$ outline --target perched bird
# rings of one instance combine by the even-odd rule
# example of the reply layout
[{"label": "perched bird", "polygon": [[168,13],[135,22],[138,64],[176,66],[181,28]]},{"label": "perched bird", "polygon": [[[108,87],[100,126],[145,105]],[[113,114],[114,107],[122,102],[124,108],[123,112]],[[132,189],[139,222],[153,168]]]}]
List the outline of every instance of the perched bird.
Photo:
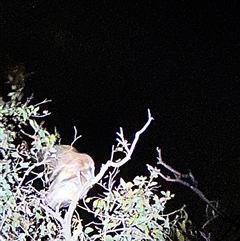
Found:
[{"label": "perched bird", "polygon": [[86,195],[87,192],[90,188],[90,182],[94,177],[94,173],[95,167],[93,159],[88,155],[83,153],[79,153],[76,149],[71,146],[65,145],[56,145],[55,147],[56,151],[55,155],[48,158],[49,165],[51,174],[50,179],[51,183],[46,198],[46,204],[54,210],[59,210],[60,208],[69,206],[74,197],[79,193],[81,198]]}]

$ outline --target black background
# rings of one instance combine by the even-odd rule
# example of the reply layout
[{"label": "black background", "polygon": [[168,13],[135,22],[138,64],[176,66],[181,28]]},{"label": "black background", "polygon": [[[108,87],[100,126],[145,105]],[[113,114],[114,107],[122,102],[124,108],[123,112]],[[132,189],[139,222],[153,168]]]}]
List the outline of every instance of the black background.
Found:
[{"label": "black background", "polygon": [[[28,72],[36,72],[27,82],[27,89],[35,94],[34,103],[47,98],[54,101],[46,107],[53,113],[47,120],[48,127],[57,126],[62,136],[62,142],[70,145],[74,135],[74,124],[83,136],[75,145],[80,151],[89,153],[96,161],[97,169],[110,158],[112,144],[116,143],[116,133],[122,125],[127,139],[132,140],[134,132],[140,129],[147,119],[147,107],[150,109],[155,120],[142,136],[131,161],[121,168],[123,175],[127,181],[137,175],[147,175],[145,163],[156,164],[156,146],[162,149],[163,160],[181,172],[192,171],[199,183],[199,187],[209,199],[219,201],[223,210],[231,215],[240,215],[239,176],[240,167],[239,148],[239,106],[240,82],[239,69],[240,43],[239,12],[234,1],[229,2],[221,1],[202,3],[182,1],[107,1],[38,1],[1,1],[0,6],[0,47],[2,56],[10,55],[14,60],[24,63]],[[176,200],[179,208],[183,203],[187,203],[194,219],[198,219],[197,210],[204,210],[204,203],[192,192],[178,185],[171,185],[161,181],[164,187],[177,194]]]}]

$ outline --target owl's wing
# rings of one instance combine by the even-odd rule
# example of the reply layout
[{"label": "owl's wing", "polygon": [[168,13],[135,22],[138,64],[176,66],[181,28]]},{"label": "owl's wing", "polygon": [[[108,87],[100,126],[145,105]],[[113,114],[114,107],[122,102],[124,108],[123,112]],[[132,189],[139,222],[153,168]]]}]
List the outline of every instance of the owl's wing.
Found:
[{"label": "owl's wing", "polygon": [[90,171],[83,172],[78,172],[78,174],[67,178],[66,177],[63,181],[62,179],[64,176],[64,172],[59,173],[59,174],[51,184],[46,199],[48,206],[55,210],[58,205],[60,207],[58,208],[70,206],[69,205],[70,203],[78,194],[80,199],[84,197],[87,193],[90,188],[90,182],[88,182],[92,180],[92,174]]},{"label": "owl's wing", "polygon": [[72,179],[66,180],[59,182],[53,182],[51,186],[50,187],[49,192],[46,198],[47,204],[49,206],[53,209],[55,210],[58,205],[60,209],[62,207],[67,207],[76,195],[76,194],[81,188],[77,179],[78,178],[74,178]]}]

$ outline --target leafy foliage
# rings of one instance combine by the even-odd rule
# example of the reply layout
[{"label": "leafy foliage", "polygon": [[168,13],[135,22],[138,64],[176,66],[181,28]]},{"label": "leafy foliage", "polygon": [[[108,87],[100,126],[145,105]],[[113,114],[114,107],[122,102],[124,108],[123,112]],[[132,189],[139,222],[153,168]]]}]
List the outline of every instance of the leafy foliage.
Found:
[{"label": "leafy foliage", "polygon": [[41,237],[51,234],[51,228],[49,224],[50,217],[41,209],[39,205],[41,198],[41,192],[35,188],[34,181],[38,179],[43,180],[45,185],[47,178],[43,179],[46,175],[45,171],[36,173],[37,168],[43,165],[39,160],[39,155],[42,149],[52,147],[56,140],[57,134],[50,134],[32,118],[43,117],[49,114],[45,111],[41,114],[39,106],[29,105],[28,101],[24,104],[19,101],[20,92],[13,92],[9,94],[11,100],[7,102],[2,101],[0,108],[0,130],[1,172],[0,181],[2,189],[1,191],[0,210],[1,230],[2,236],[9,240],[25,240],[28,238],[31,240],[37,240]]},{"label": "leafy foliage", "polygon": [[[134,178],[133,182],[125,182],[121,177],[120,183],[117,187],[113,188],[113,185],[115,176],[112,172],[110,176],[106,178],[109,179],[103,184],[101,184],[105,191],[103,197],[89,198],[87,201],[93,200],[93,212],[101,225],[95,227],[97,231],[100,235],[93,236],[95,239],[100,237],[104,240],[165,240],[170,234],[170,224],[168,215],[163,215],[164,207],[167,200],[171,199],[175,195],[170,195],[170,192],[162,192],[162,196],[161,198],[153,192],[158,190],[158,183],[153,181],[153,174],[152,172],[148,181],[147,177],[139,176]],[[102,228],[104,231],[102,234]]]},{"label": "leafy foliage", "polygon": [[[0,183],[1,187],[0,210],[0,224],[1,230],[0,237],[4,240],[115,240],[123,241],[134,240],[176,240],[180,241],[189,240],[186,235],[188,219],[184,207],[169,214],[165,214],[165,204],[175,196],[168,191],[159,191],[158,173],[154,167],[147,165],[149,172],[149,177],[139,176],[135,177],[132,182],[126,182],[121,178],[117,182],[118,167],[115,167],[97,183],[103,191],[96,196],[84,198],[79,207],[70,218],[71,226],[71,237],[66,233],[64,217],[63,213],[55,213],[49,208],[44,205],[44,200],[49,184],[48,164],[44,160],[45,155],[55,152],[54,145],[59,137],[58,133],[50,134],[44,127],[44,122],[39,123],[38,120],[48,115],[48,111],[40,109],[40,104],[46,104],[47,100],[35,105],[30,104],[32,98],[27,99],[25,103],[21,102],[22,94],[22,88],[18,88],[9,94],[10,101],[1,100],[0,107],[0,136],[1,170]],[[116,148],[128,156],[130,144],[123,140],[124,145],[119,145],[120,139]],[[83,226],[81,214],[82,211],[87,211],[94,219]]]},{"label": "leafy foliage", "polygon": [[[93,233],[90,240],[117,240],[121,241],[134,240],[157,240],[161,241],[168,240],[184,241],[197,240],[190,230],[191,223],[185,210],[185,205],[181,208],[170,213],[165,213],[165,206],[168,201],[174,198],[174,194],[171,194],[170,191],[159,191],[159,185],[156,179],[158,176],[157,169],[147,164],[147,167],[150,173],[149,177],[143,176],[136,176],[132,182],[125,182],[121,177],[118,185],[115,185],[119,171],[115,169],[106,176],[105,176],[104,180],[98,183],[104,190],[103,195],[101,196],[87,198],[82,208],[95,215],[94,224],[89,224],[85,231],[87,233]],[[92,203],[92,208],[88,208],[88,203]]]}]

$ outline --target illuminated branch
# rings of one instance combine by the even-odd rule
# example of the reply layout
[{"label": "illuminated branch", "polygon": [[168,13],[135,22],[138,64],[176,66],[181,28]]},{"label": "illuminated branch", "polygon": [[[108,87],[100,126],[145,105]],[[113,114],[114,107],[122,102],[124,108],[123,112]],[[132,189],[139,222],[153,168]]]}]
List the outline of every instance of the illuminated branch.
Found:
[{"label": "illuminated branch", "polygon": [[[116,148],[113,147],[112,150],[111,159],[105,164],[103,164],[99,172],[90,183],[88,181],[85,185],[86,192],[85,190],[84,193],[81,189],[78,194],[76,196],[72,201],[66,214],[64,218],[64,222],[62,224],[66,237],[67,240],[76,240],[72,237],[71,232],[71,219],[72,217],[79,200],[83,198],[86,194],[88,190],[89,186],[92,186],[97,183],[102,179],[106,172],[110,167],[118,168],[118,167],[122,166],[130,160],[132,155],[140,136],[148,127],[153,119],[151,115],[149,108],[148,111],[148,119],[146,123],[140,130],[136,132],[134,139],[132,142],[133,143],[129,143],[124,139],[123,130],[121,127],[119,133],[117,133],[118,136],[117,141],[118,143]],[[126,154],[126,155],[123,159],[119,159],[114,161],[114,153],[120,150]],[[82,227],[80,223],[75,231],[77,233],[81,233],[82,229]]]}]

